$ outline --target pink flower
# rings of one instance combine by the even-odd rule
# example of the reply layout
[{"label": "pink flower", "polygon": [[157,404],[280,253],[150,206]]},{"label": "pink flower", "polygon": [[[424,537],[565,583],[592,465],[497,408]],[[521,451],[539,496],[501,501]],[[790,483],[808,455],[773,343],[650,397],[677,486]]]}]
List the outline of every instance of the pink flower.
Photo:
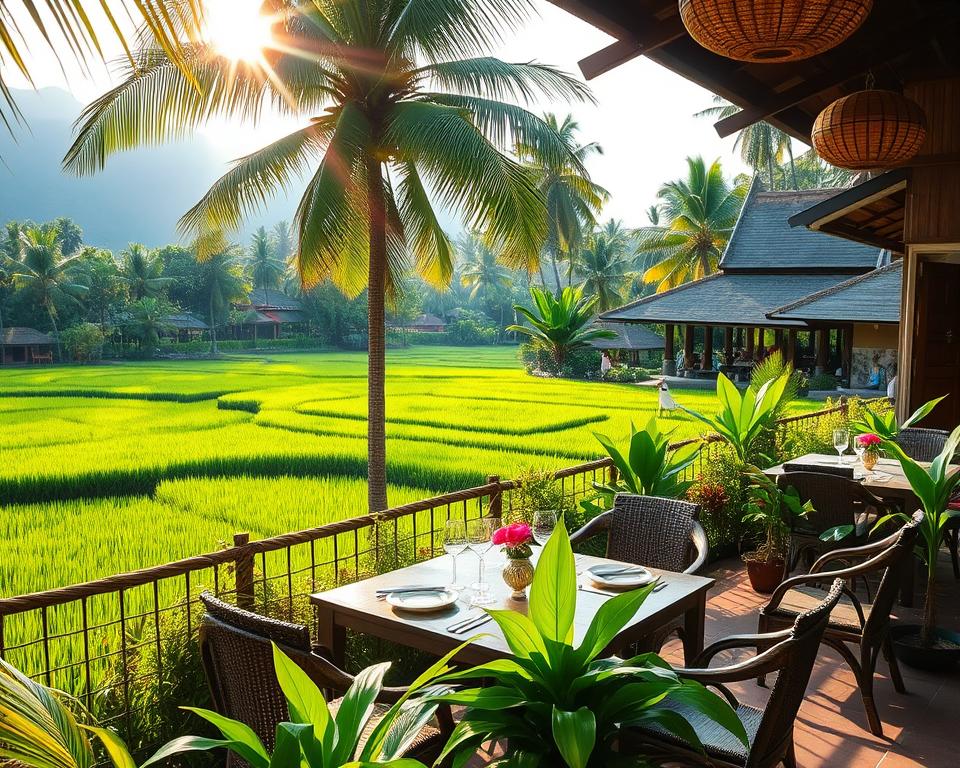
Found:
[{"label": "pink flower", "polygon": [[873,448],[880,445],[882,442],[881,438],[875,434],[868,433],[860,435],[857,439],[858,443],[865,448]]},{"label": "pink flower", "polygon": [[517,547],[532,541],[532,529],[528,524],[522,523],[515,523],[510,525],[499,528],[494,533],[492,539],[493,544],[511,547]]}]

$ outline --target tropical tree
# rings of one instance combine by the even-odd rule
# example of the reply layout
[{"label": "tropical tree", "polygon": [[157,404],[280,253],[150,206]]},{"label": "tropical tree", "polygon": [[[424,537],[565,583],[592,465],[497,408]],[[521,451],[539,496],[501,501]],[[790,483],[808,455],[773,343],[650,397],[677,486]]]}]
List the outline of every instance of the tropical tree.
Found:
[{"label": "tropical tree", "polygon": [[288,262],[294,251],[293,240],[289,223],[285,220],[281,220],[275,224],[272,230],[272,236],[274,251],[274,257],[279,260],[284,264]]},{"label": "tropical tree", "polygon": [[163,266],[161,259],[147,249],[144,245],[137,243],[130,243],[126,249],[121,252],[120,279],[127,287],[132,300],[137,301],[149,297],[156,297],[162,290],[173,282],[171,278],[162,276]]},{"label": "tropical tree", "polygon": [[130,312],[127,328],[131,335],[139,341],[141,352],[148,357],[152,357],[160,344],[160,337],[163,332],[169,330],[173,327],[167,318],[174,308],[162,297],[145,297],[132,303],[129,308]]},{"label": "tropical tree", "polygon": [[724,178],[719,159],[707,167],[702,157],[687,158],[688,172],[687,177],[666,183],[658,192],[661,223],[637,230],[639,241],[637,253],[653,262],[643,275],[644,282],[657,285],[658,292],[670,289],[689,280],[702,278],[714,272],[735,225],[746,191],[743,185],[730,186]]},{"label": "tropical tree", "polygon": [[[733,149],[739,149],[742,160],[753,169],[755,174],[761,175],[765,171],[767,175],[768,189],[773,190],[778,188],[775,170],[784,164],[784,156],[788,158],[792,184],[790,188],[799,189],[791,138],[787,133],[764,121],[758,121],[738,131]],[[695,117],[705,117],[717,120],[729,117],[742,109],[719,96],[714,96],[714,105],[697,113]],[[788,186],[785,179],[782,189]]]},{"label": "tropical tree", "polygon": [[530,294],[534,304],[533,311],[519,304],[514,306],[514,310],[528,321],[530,325],[510,325],[507,330],[523,334],[550,351],[558,371],[562,366],[567,356],[573,351],[586,347],[591,340],[616,338],[616,334],[608,330],[590,327],[595,315],[593,311],[597,297],[585,298],[579,288],[564,287],[559,297],[555,297],[550,291],[531,286]]},{"label": "tropical tree", "polygon": [[79,298],[87,292],[87,287],[76,281],[74,273],[79,254],[63,256],[56,229],[30,226],[21,232],[21,257],[19,261],[8,261],[9,267],[15,283],[33,289],[36,293],[38,303],[47,312],[53,333],[57,340],[58,358],[61,354],[58,324],[58,304],[72,303],[79,304]]},{"label": "tropical tree", "polygon": [[91,315],[95,317],[101,331],[106,330],[107,318],[110,307],[119,301],[125,293],[124,283],[121,279],[118,267],[111,252],[87,246],[81,251],[78,268],[83,284],[87,285],[86,303]]},{"label": "tropical tree", "polygon": [[495,253],[477,236],[472,234],[463,237],[458,244],[461,257],[463,261],[460,273],[460,282],[463,287],[469,289],[469,300],[481,300],[492,319],[496,310],[500,312],[500,326],[503,326],[502,310],[506,298],[513,283],[513,277],[510,271],[498,263]]},{"label": "tropical tree", "polygon": [[813,149],[799,155],[795,160],[794,169],[796,176],[798,189],[811,189],[852,186],[860,177],[858,172],[851,171],[833,166],[821,159]]},{"label": "tropical tree", "polygon": [[[608,197],[608,192],[602,187],[592,182],[585,168],[586,161],[593,155],[602,154],[602,148],[596,141],[579,145],[577,137],[580,125],[568,114],[561,123],[553,113],[547,113],[543,119],[559,136],[567,151],[558,157],[545,154],[535,146],[519,145],[516,151],[535,172],[539,188],[547,203],[547,235],[543,250],[550,258],[558,296],[563,287],[558,264],[565,257],[568,261],[567,285],[572,283],[572,255],[596,224],[596,218]],[[538,259],[537,263],[542,284],[547,286],[542,265]]]},{"label": "tropical tree", "polygon": [[242,299],[247,295],[249,287],[243,276],[243,268],[241,260],[241,249],[235,245],[231,245],[220,252],[209,257],[200,264],[200,281],[208,303],[208,315],[210,327],[211,355],[218,354],[216,329],[226,316],[232,301]]},{"label": "tropical tree", "polygon": [[249,261],[250,273],[254,289],[261,288],[275,288],[285,270],[285,262],[276,257],[274,244],[265,228],[261,226],[254,233],[249,251]]},{"label": "tropical tree", "polygon": [[634,259],[630,253],[630,238],[619,221],[610,220],[603,228],[594,233],[582,250],[574,270],[581,282],[584,295],[597,297],[597,311],[603,312],[622,303],[622,292],[630,280],[635,267]]},{"label": "tropical tree", "polygon": [[546,99],[590,98],[586,85],[550,66],[533,63],[508,63],[483,55],[531,10],[532,0],[412,0],[402,3],[374,0],[295,0],[274,6],[280,15],[272,27],[280,42],[253,64],[227,60],[206,42],[189,43],[185,55],[189,76],[148,35],[117,85],[85,109],[64,165],[77,173],[97,172],[114,152],[181,136],[214,118],[256,118],[266,102],[283,112],[310,119],[305,126],[237,161],[180,222],[185,232],[198,238],[201,259],[223,248],[222,231],[235,231],[244,217],[301,174],[312,173],[296,215],[297,265],[301,281],[309,288],[329,277],[351,297],[368,288],[368,482],[370,511],[386,508],[384,296],[410,264],[431,283],[447,286],[452,276],[453,249],[434,210],[428,189],[445,208],[462,212],[470,228],[480,230],[511,265],[533,268],[548,234],[544,195],[532,170],[507,155],[514,144],[536,153],[546,167],[583,171],[582,162],[549,124],[513,102]]}]

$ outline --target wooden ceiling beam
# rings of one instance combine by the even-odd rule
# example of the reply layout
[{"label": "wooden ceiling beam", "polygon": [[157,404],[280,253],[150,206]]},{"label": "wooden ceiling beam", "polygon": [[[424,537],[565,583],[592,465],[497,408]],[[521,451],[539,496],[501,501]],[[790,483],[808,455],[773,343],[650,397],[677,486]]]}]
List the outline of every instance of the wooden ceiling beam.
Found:
[{"label": "wooden ceiling beam", "polygon": [[579,67],[586,80],[591,80],[615,68],[628,61],[658,49],[685,35],[686,31],[679,16],[674,16],[662,22],[650,21],[642,33],[613,43],[578,62]]},{"label": "wooden ceiling beam", "polygon": [[900,240],[878,236],[869,230],[865,231],[836,221],[833,221],[821,227],[821,231],[843,237],[850,240],[876,246],[885,249],[900,253],[904,252],[904,243]]}]

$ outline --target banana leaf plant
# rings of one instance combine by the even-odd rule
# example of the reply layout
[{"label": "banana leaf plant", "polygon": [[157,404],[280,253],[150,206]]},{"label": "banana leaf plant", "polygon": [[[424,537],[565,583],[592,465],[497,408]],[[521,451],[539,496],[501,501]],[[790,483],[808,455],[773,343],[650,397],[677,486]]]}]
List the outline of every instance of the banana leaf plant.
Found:
[{"label": "banana leaf plant", "polygon": [[622,453],[608,436],[598,433],[593,433],[613,461],[618,473],[616,482],[607,483],[593,483],[598,496],[581,501],[581,507],[590,513],[597,514],[612,507],[613,497],[620,492],[669,498],[683,498],[694,480],[681,480],[684,471],[696,461],[701,449],[701,444],[695,440],[674,450],[670,449],[669,432],[662,432],[654,415],[643,429],[638,431],[631,422],[631,436],[626,454]]},{"label": "banana leaf plant", "polygon": [[[938,555],[943,538],[943,528],[952,517],[960,516],[960,510],[948,509],[952,496],[960,486],[960,467],[950,464],[960,445],[960,425],[950,435],[941,453],[926,467],[909,457],[896,442],[888,440],[883,443],[884,449],[898,460],[913,491],[920,502],[924,513],[924,519],[919,530],[923,541],[918,550],[927,567],[927,587],[921,641],[925,646],[930,646],[934,640],[937,616],[936,611],[936,588]],[[877,521],[874,531],[892,518],[907,523],[912,518],[905,512],[897,512],[882,517]]]},{"label": "banana leaf plant", "polygon": [[942,396],[923,404],[910,416],[903,423],[898,425],[894,409],[888,409],[880,413],[875,412],[868,407],[864,407],[862,415],[851,422],[851,430],[856,434],[875,434],[884,440],[890,441],[895,439],[901,430],[909,428],[927,416],[946,396]]},{"label": "banana leaf plant", "polygon": [[[412,684],[406,693],[373,728],[361,749],[360,743],[373,715],[375,702],[390,663],[375,665],[362,671],[348,690],[335,714],[331,713],[321,692],[303,670],[274,646],[275,669],[288,706],[290,721],[277,725],[275,746],[272,756],[249,726],[209,710],[185,707],[213,725],[223,734],[221,739],[182,735],[163,746],[140,767],[164,763],[171,757],[189,752],[226,748],[254,768],[362,768],[385,765],[395,768],[426,768],[420,762],[402,757],[422,728],[433,716],[438,705],[424,698],[410,698],[415,693],[444,693],[448,687],[429,687],[433,679],[452,670],[449,661],[468,641],[435,663]],[[111,730],[78,722],[65,703],[66,695],[36,683],[0,659],[0,760],[11,760],[29,768],[91,768],[97,763],[89,735],[99,738],[115,768],[135,768],[136,764],[120,737]]]},{"label": "banana leaf plant", "polygon": [[790,371],[786,371],[779,378],[768,381],[755,392],[751,387],[742,393],[724,374],[720,373],[717,380],[717,395],[721,408],[715,415],[709,417],[687,408],[679,406],[687,413],[708,425],[731,446],[742,464],[753,464],[758,458],[772,465],[774,458],[755,451],[758,440],[772,425],[790,382]]},{"label": "banana leaf plant", "polygon": [[[748,744],[742,723],[726,701],[694,681],[681,679],[657,654],[648,653],[625,659],[601,655],[639,609],[655,585],[611,597],[601,606],[578,644],[574,644],[574,619],[578,590],[573,554],[565,527],[557,525],[538,560],[527,613],[507,610],[487,610],[501,630],[513,656],[441,677],[439,683],[477,682],[477,686],[428,697],[432,700],[466,707],[440,759],[451,758],[454,766],[464,766],[484,741],[507,738],[510,748],[508,754],[490,764],[499,768],[597,768],[615,765],[637,765],[639,758],[629,759],[615,752],[619,729],[637,724],[655,725],[697,746],[701,744],[689,721],[665,704],[673,700],[695,710]],[[484,679],[496,681],[492,686],[480,687]]]}]

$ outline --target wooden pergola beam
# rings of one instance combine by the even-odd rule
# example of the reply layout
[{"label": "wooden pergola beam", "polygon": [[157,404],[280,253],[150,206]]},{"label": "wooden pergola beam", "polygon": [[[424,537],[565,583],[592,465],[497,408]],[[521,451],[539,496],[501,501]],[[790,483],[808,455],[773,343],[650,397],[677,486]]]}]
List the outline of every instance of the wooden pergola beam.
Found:
[{"label": "wooden pergola beam", "polygon": [[579,61],[578,65],[585,79],[591,80],[635,58],[653,51],[685,35],[686,31],[679,16],[675,16],[665,21],[650,25],[650,28],[638,37],[631,36],[617,41]]}]

